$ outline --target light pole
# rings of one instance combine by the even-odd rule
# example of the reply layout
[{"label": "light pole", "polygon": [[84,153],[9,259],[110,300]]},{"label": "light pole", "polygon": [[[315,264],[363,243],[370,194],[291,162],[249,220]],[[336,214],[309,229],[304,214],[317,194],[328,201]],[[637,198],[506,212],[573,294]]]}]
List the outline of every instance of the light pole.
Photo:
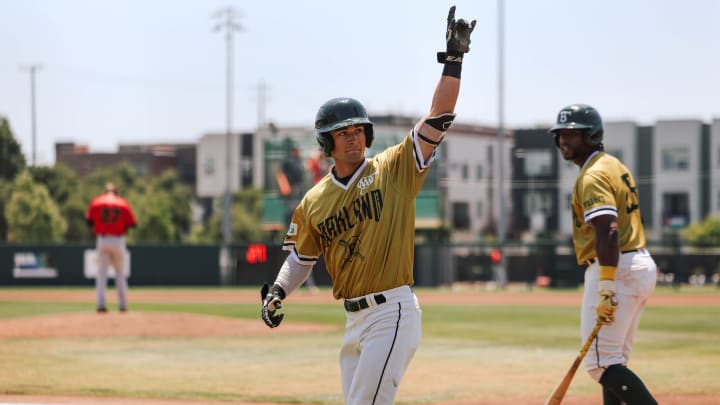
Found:
[{"label": "light pole", "polygon": [[21,66],[21,69],[29,72],[31,81],[31,123],[32,145],[32,166],[36,166],[37,162],[36,157],[36,145],[37,141],[36,136],[36,101],[35,80],[36,72],[42,67],[38,63],[33,65],[25,66]]},{"label": "light pole", "polygon": [[505,189],[504,182],[504,0],[497,0],[497,27],[498,85],[497,91],[498,103],[498,125],[497,132],[499,176],[498,174],[499,212],[497,235],[498,248],[500,252],[500,271],[505,272],[506,261],[505,256],[505,208],[504,195]]},{"label": "light pole", "polygon": [[214,26],[214,31],[225,30],[227,64],[226,69],[226,126],[225,149],[225,187],[222,208],[223,212],[222,221],[223,242],[226,246],[230,244],[232,240],[231,225],[231,180],[232,160],[231,145],[232,123],[233,97],[233,33],[242,29],[240,25],[234,21],[238,13],[231,7],[227,7],[216,12],[212,17],[221,21]]}]

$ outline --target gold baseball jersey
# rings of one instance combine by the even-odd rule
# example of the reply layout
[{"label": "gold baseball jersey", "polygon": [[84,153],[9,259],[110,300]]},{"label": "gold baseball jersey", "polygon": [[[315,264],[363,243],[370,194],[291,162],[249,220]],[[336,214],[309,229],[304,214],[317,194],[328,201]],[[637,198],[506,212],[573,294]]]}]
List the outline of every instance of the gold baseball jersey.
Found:
[{"label": "gold baseball jersey", "polygon": [[588,260],[597,257],[596,249],[595,230],[589,223],[591,219],[603,215],[612,215],[617,217],[619,243],[621,252],[629,251],[645,247],[646,241],[639,206],[638,193],[634,179],[631,173],[617,158],[604,152],[598,152],[590,157],[580,170],[574,186],[572,204],[574,226],[573,231],[573,238],[576,256],[579,264],[585,264]]},{"label": "gold baseball jersey", "polygon": [[333,282],[333,294],[336,299],[348,299],[405,285],[413,285],[414,236],[415,226],[415,200],[429,171],[429,166],[434,156],[424,163],[413,129],[401,143],[386,149],[372,158],[366,158],[345,186],[332,175],[328,175],[308,191],[294,212],[292,220],[284,241],[283,249],[293,251],[302,264],[314,264],[322,255]]}]

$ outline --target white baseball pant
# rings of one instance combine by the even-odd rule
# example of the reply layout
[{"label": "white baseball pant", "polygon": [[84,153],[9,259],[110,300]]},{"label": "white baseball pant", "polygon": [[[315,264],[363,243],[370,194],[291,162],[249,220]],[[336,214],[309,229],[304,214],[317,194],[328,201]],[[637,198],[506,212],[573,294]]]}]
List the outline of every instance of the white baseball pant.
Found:
[{"label": "white baseball pant", "polygon": [[[636,251],[621,254],[618,263],[616,277],[616,295],[618,299],[618,305],[615,317],[615,322],[611,325],[604,325],[600,330],[596,339],[590,347],[584,360],[585,369],[592,378],[598,381],[607,366],[618,364],[627,365],[633,347],[635,335],[645,306],[655,287],[656,281],[656,264],[646,249],[640,249]],[[596,260],[585,270],[584,283],[584,293],[581,312],[581,322],[582,342],[585,342],[596,324],[597,315],[596,308],[599,298],[598,290],[599,272],[598,260]]]}]

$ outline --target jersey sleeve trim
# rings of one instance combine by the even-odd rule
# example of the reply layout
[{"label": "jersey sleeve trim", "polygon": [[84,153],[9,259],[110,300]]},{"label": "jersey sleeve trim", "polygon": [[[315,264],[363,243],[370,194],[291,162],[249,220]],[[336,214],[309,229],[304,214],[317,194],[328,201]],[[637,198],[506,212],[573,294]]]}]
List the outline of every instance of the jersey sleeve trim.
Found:
[{"label": "jersey sleeve trim", "polygon": [[599,206],[585,212],[584,216],[585,222],[589,222],[590,220],[599,216],[606,215],[611,215],[617,217],[618,215],[616,207],[612,206]]},{"label": "jersey sleeve trim", "polygon": [[421,141],[417,126],[412,129],[411,134],[412,139],[413,143],[413,154],[415,162],[416,167],[418,172],[422,172],[429,167],[434,160],[436,156],[436,151],[433,151],[432,155],[425,161],[422,160],[422,150],[420,146]]},{"label": "jersey sleeve trim", "polygon": [[295,247],[295,242],[289,243],[284,243],[283,250],[291,251],[289,258],[296,261],[302,265],[313,265],[318,261],[318,256],[305,256],[299,255]]}]

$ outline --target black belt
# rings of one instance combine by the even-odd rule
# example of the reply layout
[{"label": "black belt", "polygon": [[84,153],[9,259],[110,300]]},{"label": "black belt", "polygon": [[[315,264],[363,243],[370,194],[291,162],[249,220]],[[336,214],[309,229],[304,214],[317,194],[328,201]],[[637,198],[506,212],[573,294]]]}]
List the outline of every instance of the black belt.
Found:
[{"label": "black belt", "polygon": [[[368,302],[367,298],[363,297],[363,298],[354,301],[346,300],[344,302],[344,307],[346,311],[351,312],[356,312],[360,310],[368,308],[370,306]],[[387,300],[383,294],[375,294],[374,297],[375,301],[378,305],[386,302]]]},{"label": "black belt", "polygon": [[[625,251],[621,251],[621,254],[625,254],[629,253],[636,252],[640,251],[642,248],[637,248],[639,249],[634,249]],[[595,262],[596,258],[591,258],[587,261],[591,264],[593,264]]]}]

